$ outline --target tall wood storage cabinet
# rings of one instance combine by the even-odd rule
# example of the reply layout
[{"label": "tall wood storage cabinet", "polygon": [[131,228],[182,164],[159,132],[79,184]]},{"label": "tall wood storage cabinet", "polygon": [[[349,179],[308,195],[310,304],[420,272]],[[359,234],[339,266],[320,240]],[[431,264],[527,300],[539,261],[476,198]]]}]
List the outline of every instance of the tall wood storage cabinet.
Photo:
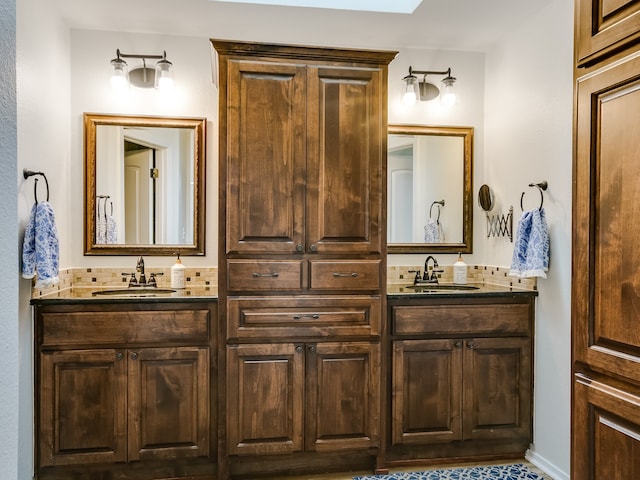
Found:
[{"label": "tall wood storage cabinet", "polygon": [[226,380],[222,434],[221,478],[252,475],[266,469],[271,472],[324,470],[361,462],[372,463],[380,444],[380,350],[381,320],[385,305],[386,196],[387,66],[397,53],[244,43],[212,40],[219,64],[220,153],[220,313],[226,321],[226,354],[219,360],[225,364]]},{"label": "tall wood storage cabinet", "polygon": [[572,461],[571,475],[574,480],[640,478],[640,349],[640,224],[637,220],[640,210],[640,118],[637,113],[640,109],[640,1],[576,0],[576,96],[575,130],[572,313],[573,336]]}]

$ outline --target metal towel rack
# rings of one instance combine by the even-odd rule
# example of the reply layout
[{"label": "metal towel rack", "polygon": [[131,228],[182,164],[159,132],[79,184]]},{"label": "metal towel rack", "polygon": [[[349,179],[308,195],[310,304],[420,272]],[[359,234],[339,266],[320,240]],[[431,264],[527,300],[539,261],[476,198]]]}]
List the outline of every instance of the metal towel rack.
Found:
[{"label": "metal towel rack", "polygon": [[[527,186],[532,187],[537,187],[539,191],[541,199],[540,200],[540,205],[537,209],[542,209],[544,198],[543,190],[544,191],[546,191],[548,187],[548,183],[546,180],[539,183],[531,183]],[[523,199],[525,195],[525,194],[524,190],[521,195],[520,206],[521,204],[521,210],[524,211],[523,204]]]},{"label": "metal towel rack", "polygon": [[[43,172],[37,171],[32,171],[27,169],[23,169],[23,176],[25,180],[32,176],[40,176],[44,179],[46,186],[46,201],[49,201],[49,186],[48,181],[46,176]],[[34,178],[34,196],[36,204],[38,203],[37,188],[38,178]]]}]

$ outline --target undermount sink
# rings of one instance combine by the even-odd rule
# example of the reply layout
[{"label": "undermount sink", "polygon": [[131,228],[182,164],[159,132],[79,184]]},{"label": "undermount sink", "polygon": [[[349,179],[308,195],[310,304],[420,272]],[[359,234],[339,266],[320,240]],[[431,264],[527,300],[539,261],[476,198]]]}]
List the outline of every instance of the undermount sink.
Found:
[{"label": "undermount sink", "polygon": [[413,289],[419,292],[426,292],[449,291],[457,291],[476,290],[480,287],[469,285],[445,284],[413,284],[406,287],[407,288]]},{"label": "undermount sink", "polygon": [[177,290],[171,289],[167,289],[148,287],[132,287],[123,289],[101,290],[97,290],[91,293],[95,296],[100,296],[104,295],[109,296],[151,296],[174,293]]}]

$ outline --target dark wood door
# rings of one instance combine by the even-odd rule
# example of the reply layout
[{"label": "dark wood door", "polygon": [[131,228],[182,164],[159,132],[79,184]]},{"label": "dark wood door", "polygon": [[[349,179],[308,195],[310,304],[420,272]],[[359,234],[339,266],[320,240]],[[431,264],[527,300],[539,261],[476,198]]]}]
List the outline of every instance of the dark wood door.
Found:
[{"label": "dark wood door", "polygon": [[74,350],[45,353],[41,355],[39,431],[39,466],[65,465],[125,461],[127,453],[127,369],[125,352],[113,349]]},{"label": "dark wood door", "polygon": [[307,395],[305,407],[306,411],[306,450],[322,452],[372,448],[379,444],[380,352],[379,343],[357,342],[331,342],[306,345],[307,353]]},{"label": "dark wood door", "polygon": [[284,343],[282,344],[246,344],[227,347],[227,446],[229,454],[265,454],[298,452],[303,450],[303,422],[305,347],[300,344]]},{"label": "dark wood door", "polygon": [[[574,172],[573,278],[572,283],[572,353],[574,364],[572,442],[572,479],[636,478],[620,473],[619,468],[637,472],[638,435],[637,403],[632,399],[640,382],[640,330],[640,224],[635,220],[640,213],[640,124],[635,113],[640,107],[640,58],[631,57],[579,79],[577,83],[577,101],[576,146]],[[616,390],[596,387],[589,382],[600,375],[606,375],[603,384],[616,384]]]},{"label": "dark wood door", "polygon": [[306,159],[305,66],[298,64],[265,63],[233,60],[228,63],[228,84],[226,117],[227,125],[226,136],[223,140],[226,144],[226,161],[221,160],[221,179],[226,170],[226,253],[301,253],[304,249],[304,192]]},{"label": "dark wood door", "polygon": [[461,382],[462,362],[462,339],[431,339],[429,340],[406,340],[393,342],[392,363],[392,402],[391,439],[393,445],[420,445],[455,441],[462,439],[462,422],[461,418],[462,386]]},{"label": "dark wood door", "polygon": [[386,157],[386,121],[383,117],[386,106],[382,105],[383,93],[386,83],[379,68],[325,67],[309,66],[307,88],[308,134],[307,154],[308,162],[307,191],[307,250],[313,253],[382,253],[383,216],[382,212],[384,194],[382,181],[383,169]]},{"label": "dark wood door", "polygon": [[528,443],[531,439],[531,398],[532,386],[531,363],[531,346],[529,338],[520,337],[478,338],[465,340],[463,348],[463,439],[503,439]]},{"label": "dark wood door", "polygon": [[576,10],[576,31],[577,57],[578,65],[592,63],[640,39],[640,2],[636,0],[579,0],[575,2]]},{"label": "dark wood door", "polygon": [[175,348],[148,348],[128,351],[128,383],[129,415],[128,430],[129,434],[128,461],[204,456],[209,456],[210,428],[210,414],[209,349],[196,347],[177,347]]}]

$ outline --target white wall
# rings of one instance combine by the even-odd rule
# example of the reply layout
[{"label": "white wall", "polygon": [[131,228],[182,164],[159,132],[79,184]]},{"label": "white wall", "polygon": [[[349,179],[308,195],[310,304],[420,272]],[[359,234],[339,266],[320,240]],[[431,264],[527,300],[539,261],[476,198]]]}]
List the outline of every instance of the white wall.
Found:
[{"label": "white wall", "polygon": [[[84,214],[83,205],[83,129],[82,116],[84,112],[109,114],[207,117],[206,131],[206,255],[199,257],[184,257],[183,261],[187,267],[217,265],[218,152],[217,91],[213,83],[210,40],[205,38],[165,36],[82,30],[71,30],[71,144],[72,184],[80,186],[71,190],[69,217],[77,225],[83,225]],[[121,53],[140,54],[160,54],[166,50],[168,59],[172,62],[176,87],[172,95],[166,96],[154,89],[142,89],[133,87],[124,95],[112,90],[110,83],[110,60],[116,56],[116,49],[120,49]],[[71,252],[70,256],[61,267],[109,267],[114,266],[133,267],[134,257],[118,256],[84,256],[83,234],[76,228],[65,240]],[[169,267],[176,261],[171,257],[157,257],[147,256],[144,263],[149,267]],[[143,65],[140,60],[127,59],[130,69]]]},{"label": "white wall", "polygon": [[[61,238],[65,238],[72,227],[69,211],[69,192],[75,188],[69,177],[70,164],[69,111],[70,100],[69,91],[69,31],[59,20],[52,3],[39,0],[21,0],[16,2],[17,12],[16,36],[17,40],[17,183],[9,191],[17,187],[17,227],[20,234],[13,244],[14,254],[4,256],[7,263],[16,262],[16,268],[11,268],[11,273],[19,278],[17,260],[22,250],[21,245],[24,228],[34,201],[34,178],[25,180],[22,176],[22,169],[41,171],[46,174],[50,187],[50,200],[55,212],[58,231]],[[11,442],[17,442],[18,448],[16,460],[19,479],[32,478],[33,425],[32,332],[31,308],[29,302],[31,291],[31,280],[19,279],[19,295],[11,297],[9,303],[18,300],[18,314],[9,316],[13,321],[12,326],[18,328],[19,342],[18,354],[10,357],[3,356],[3,361],[10,359],[19,371],[19,406],[11,412],[16,415],[19,425],[18,437],[11,437]],[[70,244],[61,241],[60,256],[61,264],[69,260]],[[38,198],[43,199],[47,195],[42,179],[38,185]],[[3,478],[12,478],[3,471]],[[5,316],[5,303],[3,302],[3,320]],[[3,389],[0,396],[6,395],[7,391]],[[3,195],[8,191],[2,188]]]},{"label": "white wall", "polygon": [[2,312],[0,326],[0,353],[2,374],[0,376],[0,446],[0,462],[3,478],[10,479],[18,478],[18,452],[24,437],[21,433],[18,415],[20,400],[20,365],[18,361],[20,353],[18,315],[19,282],[18,277],[18,247],[17,243],[18,231],[16,219],[17,201],[17,170],[16,166],[17,148],[16,116],[17,112],[16,97],[16,6],[14,0],[0,0],[0,43],[3,47],[0,51],[0,226],[0,255],[3,265],[3,275],[0,275],[0,301],[2,305]]},{"label": "white wall", "polygon": [[[536,207],[540,199],[537,189],[529,188],[528,183],[548,180],[549,186],[544,195],[544,204],[551,237],[551,260],[547,279],[538,279],[539,295],[536,308],[534,443],[530,453],[531,459],[558,478],[568,478],[570,453],[570,306],[571,266],[572,152],[572,82],[573,9],[572,2],[554,0],[551,4],[507,37],[487,53],[485,121],[485,161],[478,172],[483,181],[491,186],[503,211],[510,205],[514,206],[514,230],[521,213],[520,196],[525,191],[524,209]],[[510,266],[513,248],[505,239],[486,239],[476,244],[477,252],[487,264]]]}]

